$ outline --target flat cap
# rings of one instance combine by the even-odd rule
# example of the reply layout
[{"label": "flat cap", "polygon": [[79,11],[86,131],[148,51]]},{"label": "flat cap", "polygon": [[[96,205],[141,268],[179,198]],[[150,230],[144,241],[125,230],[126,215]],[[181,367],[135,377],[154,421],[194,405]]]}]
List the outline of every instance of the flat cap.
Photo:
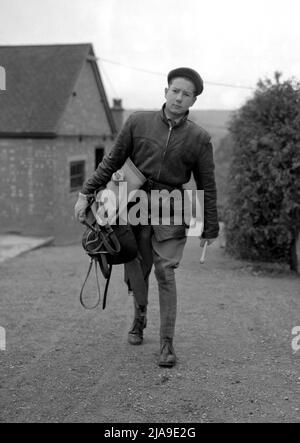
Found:
[{"label": "flat cap", "polygon": [[204,87],[203,81],[200,75],[194,70],[190,68],[184,67],[180,67],[169,72],[168,77],[168,83],[170,83],[172,79],[180,77],[183,77],[188,79],[194,83],[195,87],[197,96],[201,94],[202,94]]}]

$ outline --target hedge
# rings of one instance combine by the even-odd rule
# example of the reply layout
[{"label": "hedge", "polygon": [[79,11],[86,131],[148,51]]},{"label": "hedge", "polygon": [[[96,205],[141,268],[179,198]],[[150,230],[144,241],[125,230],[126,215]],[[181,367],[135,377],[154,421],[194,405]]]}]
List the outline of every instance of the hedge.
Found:
[{"label": "hedge", "polygon": [[300,84],[293,79],[282,82],[280,74],[276,73],[274,81],[267,79],[258,83],[254,96],[234,115],[229,128],[233,142],[232,157],[229,174],[227,207],[225,213],[227,251],[236,257],[253,260],[289,263],[292,269],[298,269],[296,245],[300,229]]}]

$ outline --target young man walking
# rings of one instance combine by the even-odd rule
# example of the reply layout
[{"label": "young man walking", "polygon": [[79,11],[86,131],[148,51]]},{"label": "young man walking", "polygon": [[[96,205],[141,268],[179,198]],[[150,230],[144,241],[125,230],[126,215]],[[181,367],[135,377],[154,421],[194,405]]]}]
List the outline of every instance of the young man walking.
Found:
[{"label": "young man walking", "polygon": [[[165,190],[170,192],[176,189],[182,189],[183,185],[189,181],[193,172],[198,190],[204,190],[204,228],[200,244],[203,248],[205,243],[211,244],[218,236],[219,228],[217,212],[213,151],[209,134],[196,124],[188,119],[189,110],[203,91],[203,80],[195,70],[188,68],[179,68],[171,71],[168,76],[168,86],[165,90],[165,103],[161,111],[138,112],[131,115],[122,128],[111,151],[103,160],[94,174],[84,185],[75,207],[75,215],[79,221],[83,223],[88,204],[87,195],[92,194],[97,190],[106,186],[115,172],[120,169],[129,157],[148,180],[143,189],[150,195],[152,190]],[[176,357],[173,345],[177,310],[177,293],[175,277],[175,269],[180,265],[186,240],[186,225],[170,225],[139,226],[133,227],[139,249],[139,254],[136,260],[125,266],[128,286],[133,290],[134,300],[134,321],[128,336],[129,344],[136,345],[142,344],[144,331],[147,321],[148,288],[149,276],[154,265],[159,291],[160,313],[160,334],[161,344],[159,366],[170,367],[176,365]],[[136,280],[142,280],[143,285],[137,285]]]}]

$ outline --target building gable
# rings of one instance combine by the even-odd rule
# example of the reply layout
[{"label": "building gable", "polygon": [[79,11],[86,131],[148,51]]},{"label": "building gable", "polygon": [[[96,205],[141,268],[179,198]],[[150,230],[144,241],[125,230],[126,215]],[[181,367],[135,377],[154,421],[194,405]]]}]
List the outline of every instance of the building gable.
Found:
[{"label": "building gable", "polygon": [[57,135],[83,135],[112,136],[112,129],[108,117],[107,112],[101,91],[95,73],[95,61],[87,59],[83,65],[81,71],[70,95],[69,100],[57,126]]}]

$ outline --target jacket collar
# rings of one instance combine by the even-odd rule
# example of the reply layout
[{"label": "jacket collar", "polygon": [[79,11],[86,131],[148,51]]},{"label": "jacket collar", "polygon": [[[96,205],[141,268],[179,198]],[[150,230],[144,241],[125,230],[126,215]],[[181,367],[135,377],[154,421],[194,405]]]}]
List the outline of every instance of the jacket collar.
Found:
[{"label": "jacket collar", "polygon": [[[183,125],[187,120],[189,115],[189,111],[187,111],[185,115],[176,122],[173,126],[175,129],[175,127],[179,127]],[[161,111],[160,112],[161,117],[163,121],[166,125],[170,126],[170,121],[167,117],[165,113],[165,110],[166,104],[164,104]]]}]

